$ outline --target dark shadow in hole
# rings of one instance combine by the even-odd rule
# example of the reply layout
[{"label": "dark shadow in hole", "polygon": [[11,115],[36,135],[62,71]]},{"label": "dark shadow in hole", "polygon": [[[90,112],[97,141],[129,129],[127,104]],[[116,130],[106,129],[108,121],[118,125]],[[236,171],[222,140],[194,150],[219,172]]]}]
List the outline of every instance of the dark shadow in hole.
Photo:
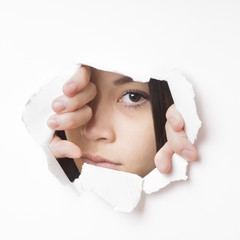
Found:
[{"label": "dark shadow in hole", "polygon": [[[57,160],[64,172],[70,181],[72,182],[81,175],[73,159],[69,158],[57,158]],[[66,140],[66,136],[64,131],[55,131],[55,134],[63,140]]]}]

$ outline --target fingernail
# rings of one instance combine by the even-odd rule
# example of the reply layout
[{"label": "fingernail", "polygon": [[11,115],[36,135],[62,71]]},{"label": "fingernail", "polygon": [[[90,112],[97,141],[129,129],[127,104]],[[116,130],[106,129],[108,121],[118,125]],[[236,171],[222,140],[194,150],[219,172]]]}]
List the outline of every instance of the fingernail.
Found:
[{"label": "fingernail", "polygon": [[57,112],[58,112],[62,111],[66,109],[66,106],[62,101],[58,101],[54,103],[53,106],[53,110]]},{"label": "fingernail", "polygon": [[48,125],[52,128],[55,129],[59,127],[59,124],[57,120],[55,119],[51,119],[48,121]]},{"label": "fingernail", "polygon": [[73,82],[71,82],[71,83],[67,85],[67,87],[68,91],[72,94],[76,92],[77,90],[77,84]]},{"label": "fingernail", "polygon": [[169,168],[168,162],[164,161],[158,161],[157,160],[156,165],[158,169],[161,173],[166,173],[168,168]]},{"label": "fingernail", "polygon": [[186,159],[191,160],[193,158],[194,154],[194,152],[189,150],[183,150],[181,155]]}]

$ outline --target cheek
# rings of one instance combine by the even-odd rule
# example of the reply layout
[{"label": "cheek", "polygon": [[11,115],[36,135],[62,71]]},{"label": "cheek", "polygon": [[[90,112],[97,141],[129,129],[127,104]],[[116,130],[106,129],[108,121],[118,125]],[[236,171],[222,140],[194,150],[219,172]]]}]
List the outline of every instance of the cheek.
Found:
[{"label": "cheek", "polygon": [[117,140],[119,144],[119,148],[123,150],[119,153],[125,156],[124,160],[126,165],[136,172],[142,170],[145,165],[147,169],[149,164],[151,169],[154,162],[153,160],[156,153],[156,148],[155,135],[153,123],[152,115],[151,111],[146,111],[141,113],[143,114],[138,113],[124,119],[118,119]]},{"label": "cheek", "polygon": [[151,143],[151,144],[155,143],[155,135],[153,122],[152,113],[151,111],[148,107],[146,110],[142,110],[138,112],[137,110],[130,115],[124,115],[116,117],[116,121],[115,130],[117,133],[118,138],[124,138],[126,143],[135,145],[136,147],[139,146],[145,146]]},{"label": "cheek", "polygon": [[74,128],[76,129],[65,130],[65,132],[67,140],[68,140],[76,144],[77,145],[79,145],[80,137],[80,128]]}]

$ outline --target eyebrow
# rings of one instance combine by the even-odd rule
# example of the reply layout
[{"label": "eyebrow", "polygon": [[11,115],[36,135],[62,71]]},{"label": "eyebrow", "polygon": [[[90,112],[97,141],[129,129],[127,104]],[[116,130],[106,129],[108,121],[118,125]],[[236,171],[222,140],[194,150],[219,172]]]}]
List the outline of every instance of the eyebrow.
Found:
[{"label": "eyebrow", "polygon": [[134,81],[129,77],[124,76],[124,77],[121,78],[114,81],[113,84],[116,86],[127,83]]}]

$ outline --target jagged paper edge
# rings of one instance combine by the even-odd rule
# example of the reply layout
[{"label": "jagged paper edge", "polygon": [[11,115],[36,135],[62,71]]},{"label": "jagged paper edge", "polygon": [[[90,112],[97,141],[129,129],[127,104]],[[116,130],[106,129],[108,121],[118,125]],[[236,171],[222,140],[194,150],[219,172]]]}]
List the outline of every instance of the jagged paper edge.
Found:
[{"label": "jagged paper edge", "polygon": [[[193,88],[191,83],[176,69],[168,72],[160,78],[167,81],[176,107],[179,111],[183,117],[185,122],[185,131],[188,138],[191,143],[193,143],[197,137],[198,132],[201,126],[201,122],[199,119],[197,112],[194,98],[195,96]],[[162,188],[166,186],[170,183],[176,181],[185,180],[189,178],[186,173],[188,162],[178,155],[174,154],[172,158],[172,172],[168,174],[161,174],[156,168],[151,172],[144,178],[143,187],[143,191],[148,194],[159,191]]]},{"label": "jagged paper edge", "polygon": [[87,164],[84,164],[79,179],[75,180],[74,184],[76,188],[80,187],[82,191],[89,191],[93,192],[97,194],[112,206],[114,210],[124,212],[130,212],[136,207],[140,200],[142,191],[142,185],[143,179],[138,175],[120,171],[104,168],[102,168]]},{"label": "jagged paper edge", "polygon": [[[187,179],[186,173],[187,165],[187,161],[176,155],[173,156],[173,170],[171,174],[161,174],[156,168],[143,179],[135,174],[126,173],[92,166],[85,166],[79,179],[76,179],[74,184],[70,183],[62,169],[48,148],[48,144],[53,136],[53,131],[47,127],[46,123],[49,116],[53,114],[50,104],[54,98],[62,94],[62,86],[72,75],[76,69],[71,68],[71,71],[67,71],[63,74],[57,77],[33,96],[29,100],[25,107],[22,120],[30,133],[43,148],[47,156],[49,169],[59,180],[62,184],[67,185],[78,192],[78,187],[85,191],[91,191],[95,192],[109,203],[116,211],[130,212],[136,207],[141,198],[142,191],[148,194],[155,192],[166,186],[171,182]],[[176,106],[184,118],[186,127],[186,133],[190,141],[194,142],[201,124],[197,114],[194,99],[194,93],[191,85],[180,72],[176,70],[172,70],[165,75],[163,74],[159,77],[154,76],[156,79],[168,81],[169,86]],[[106,192],[106,185],[115,178],[114,188],[107,186],[112,191]],[[93,64],[87,64],[102,70],[107,70],[104,68],[99,68]],[[97,185],[100,181],[101,178],[102,185]],[[146,79],[147,74],[141,78]],[[187,98],[186,92],[190,92]],[[107,71],[117,72],[109,69]],[[131,76],[123,73],[120,74]],[[133,78],[136,82],[138,79]],[[183,94],[178,90],[181,89]],[[106,182],[106,177],[109,179]],[[126,182],[129,184],[122,184]],[[89,177],[96,176],[93,178]]]}]

